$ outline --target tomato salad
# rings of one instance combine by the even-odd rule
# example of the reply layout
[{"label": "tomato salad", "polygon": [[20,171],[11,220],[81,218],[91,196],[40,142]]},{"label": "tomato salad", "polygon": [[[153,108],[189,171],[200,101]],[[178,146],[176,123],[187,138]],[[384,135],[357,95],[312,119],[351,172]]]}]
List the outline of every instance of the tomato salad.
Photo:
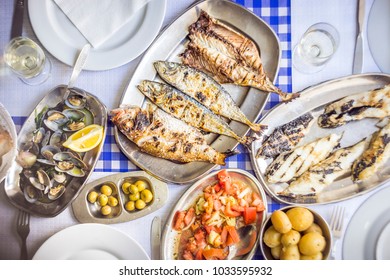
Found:
[{"label": "tomato salad", "polygon": [[[187,210],[181,211],[177,211],[173,220],[173,228],[177,231],[181,231],[181,237],[178,252],[178,259],[194,260],[192,259],[201,260],[207,259],[218,260],[226,259],[229,252],[227,247],[239,242],[240,238],[237,231],[240,227],[251,224],[257,225],[261,222],[262,212],[266,209],[259,194],[254,191],[251,187],[243,181],[231,177],[227,170],[223,169],[217,175],[218,181],[215,183],[204,188],[202,194],[197,200],[195,204]],[[247,253],[253,248],[246,248],[247,252],[241,252],[242,256]]]}]

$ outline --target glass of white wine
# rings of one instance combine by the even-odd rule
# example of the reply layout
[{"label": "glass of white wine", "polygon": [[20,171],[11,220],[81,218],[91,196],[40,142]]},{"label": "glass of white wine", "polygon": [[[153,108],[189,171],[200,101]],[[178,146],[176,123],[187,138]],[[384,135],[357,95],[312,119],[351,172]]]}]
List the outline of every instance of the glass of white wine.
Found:
[{"label": "glass of white wine", "polygon": [[331,25],[327,23],[318,23],[309,27],[307,31],[303,35],[298,43],[295,47],[293,53],[293,66],[299,71],[303,73],[315,73],[320,71],[324,68],[326,63],[330,60],[338,48],[339,40],[339,35],[336,29]]},{"label": "glass of white wine", "polygon": [[47,81],[51,74],[51,62],[45,55],[41,47],[34,41],[26,37],[16,37],[9,42],[5,48],[4,53],[4,61],[17,76],[25,83],[29,85],[38,85]]}]

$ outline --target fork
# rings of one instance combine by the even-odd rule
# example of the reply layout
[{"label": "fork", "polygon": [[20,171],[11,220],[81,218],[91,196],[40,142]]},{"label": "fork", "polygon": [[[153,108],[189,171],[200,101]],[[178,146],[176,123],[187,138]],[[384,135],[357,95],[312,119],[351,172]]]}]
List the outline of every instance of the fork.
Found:
[{"label": "fork", "polygon": [[23,260],[27,260],[28,258],[26,243],[26,240],[28,235],[30,231],[30,225],[29,227],[30,219],[30,215],[29,213],[22,210],[19,210],[18,216],[17,219],[17,227],[16,227],[18,235],[19,235],[22,241],[21,253],[21,257],[19,257]]},{"label": "fork", "polygon": [[344,218],[345,211],[345,207],[337,206],[335,206],[332,213],[330,225],[331,230],[334,241],[333,246],[331,252],[331,258],[335,260],[336,254],[336,249],[338,241],[341,238],[342,234]]}]

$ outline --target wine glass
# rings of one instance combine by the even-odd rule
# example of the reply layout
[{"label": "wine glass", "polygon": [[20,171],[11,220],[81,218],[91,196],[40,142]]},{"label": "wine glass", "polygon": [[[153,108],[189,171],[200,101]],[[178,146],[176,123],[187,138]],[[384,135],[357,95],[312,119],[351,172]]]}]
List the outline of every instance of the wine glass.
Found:
[{"label": "wine glass", "polygon": [[295,47],[293,53],[293,66],[299,71],[303,73],[314,73],[318,72],[324,68],[326,63],[330,60],[338,48],[339,40],[339,35],[336,29],[330,24],[321,22],[310,26],[306,32],[303,35],[298,43]]},{"label": "wine glass", "polygon": [[41,47],[35,42],[29,38],[25,37],[16,37],[9,42],[5,48],[4,53],[4,61],[15,74],[25,83],[29,85],[39,85],[46,81],[51,76],[51,62],[45,55]]}]

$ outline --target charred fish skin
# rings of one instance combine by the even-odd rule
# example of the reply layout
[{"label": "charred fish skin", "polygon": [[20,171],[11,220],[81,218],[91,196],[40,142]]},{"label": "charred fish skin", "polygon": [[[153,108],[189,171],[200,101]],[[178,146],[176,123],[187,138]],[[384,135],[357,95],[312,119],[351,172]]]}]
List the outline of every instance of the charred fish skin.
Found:
[{"label": "charred fish skin", "polygon": [[190,125],[203,130],[209,132],[225,135],[233,138],[244,145],[249,146],[254,139],[250,137],[239,137],[229,126],[226,122],[194,99],[170,86],[162,83],[144,80],[138,85],[138,89],[153,102],[153,103],[166,112]]},{"label": "charred fish skin", "polygon": [[144,152],[154,156],[166,159],[185,163],[189,162],[200,161],[208,162],[221,165],[225,165],[225,159],[229,156],[237,153],[235,152],[220,153],[207,144],[206,141],[200,131],[173,117],[156,107],[150,106],[145,110],[137,106],[129,106],[121,108],[115,109],[111,112],[111,120],[126,137],[133,142]]},{"label": "charred fish skin", "polygon": [[390,123],[380,130],[374,133],[372,137],[368,148],[357,161],[353,164],[352,171],[352,180],[355,182],[366,180],[376,173],[390,158]]},{"label": "charred fish skin", "polygon": [[256,158],[262,157],[266,158],[273,158],[277,156],[282,153],[285,153],[293,149],[304,137],[307,133],[311,126],[314,122],[314,118],[311,113],[307,113],[289,122],[278,127],[271,133],[269,137],[264,140],[262,145],[257,152]]},{"label": "charred fish skin", "polygon": [[382,119],[390,115],[390,85],[385,86],[385,87],[352,95],[341,99],[326,106],[323,114],[319,116],[318,121],[319,126],[325,128],[333,128],[341,126],[349,122],[359,120],[366,118],[373,118]]},{"label": "charred fish skin", "polygon": [[189,26],[189,36],[190,42],[184,52],[180,55],[184,64],[188,65],[203,71],[206,71],[219,82],[224,83],[234,83],[238,85],[254,87],[266,92],[274,92],[280,95],[284,101],[288,101],[300,95],[294,94],[288,95],[275,86],[266,74],[263,67],[258,49],[253,41],[216,19],[208,15],[205,11],[201,11],[200,15],[197,21]]},{"label": "charred fish skin", "polygon": [[216,114],[245,124],[249,126],[253,131],[259,132],[266,128],[266,126],[249,121],[245,115],[235,103],[231,96],[221,85],[205,73],[196,69],[179,63],[163,61],[156,61],[154,64],[155,69],[163,80],[174,87],[193,98]]},{"label": "charred fish skin", "polygon": [[327,158],[319,163],[313,166],[294,181],[285,189],[278,194],[281,196],[295,198],[301,196],[311,196],[316,195],[329,185],[333,183],[336,179],[351,172],[353,162],[362,155],[367,145],[366,139],[363,140],[352,146],[344,148],[338,149]]},{"label": "charred fish skin", "polygon": [[279,155],[268,167],[266,171],[266,176],[269,183],[289,182],[291,180],[301,175],[312,166],[320,162],[329,156],[332,151],[339,145],[342,135],[330,134],[329,136],[321,138],[305,145],[301,146],[286,154]]}]

